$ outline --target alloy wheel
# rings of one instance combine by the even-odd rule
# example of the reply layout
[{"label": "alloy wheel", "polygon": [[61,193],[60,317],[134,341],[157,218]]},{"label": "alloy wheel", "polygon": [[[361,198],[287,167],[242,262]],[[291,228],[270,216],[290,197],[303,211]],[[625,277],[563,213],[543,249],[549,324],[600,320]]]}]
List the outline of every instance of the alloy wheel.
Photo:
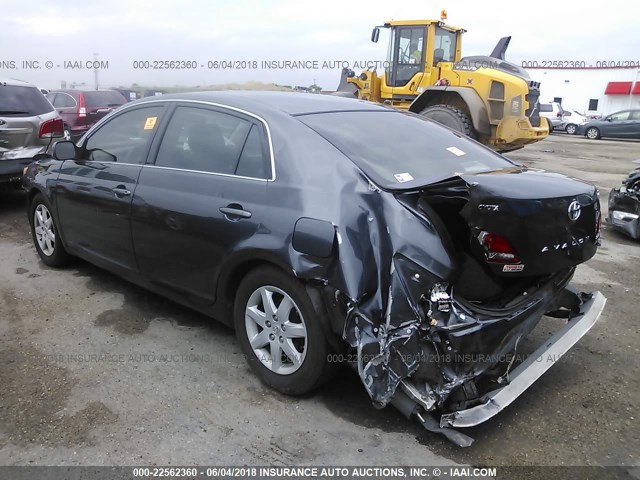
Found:
[{"label": "alloy wheel", "polygon": [[53,223],[53,219],[49,210],[44,204],[39,204],[34,211],[34,228],[37,242],[43,254],[47,256],[53,255],[55,248],[55,242],[56,240]]},{"label": "alloy wheel", "polygon": [[272,286],[264,286],[255,290],[248,299],[245,311],[245,326],[248,340],[253,351],[262,364],[274,373],[281,375],[287,375],[295,372],[302,366],[307,350],[307,330],[304,319],[299,308],[288,294],[279,288]]}]

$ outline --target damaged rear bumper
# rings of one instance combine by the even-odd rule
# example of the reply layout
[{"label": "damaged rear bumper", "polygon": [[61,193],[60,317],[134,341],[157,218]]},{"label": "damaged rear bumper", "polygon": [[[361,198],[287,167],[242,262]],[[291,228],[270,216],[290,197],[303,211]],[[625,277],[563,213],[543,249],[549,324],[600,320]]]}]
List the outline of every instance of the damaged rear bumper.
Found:
[{"label": "damaged rear bumper", "polygon": [[466,409],[443,415],[440,420],[440,427],[471,427],[486,421],[507,407],[541,376],[565,353],[581,338],[591,329],[598,319],[606,303],[606,298],[599,292],[595,292],[591,298],[583,303],[581,315],[568,321],[566,325],[549,339],[523,362],[509,374],[509,384],[484,395],[482,404]]}]

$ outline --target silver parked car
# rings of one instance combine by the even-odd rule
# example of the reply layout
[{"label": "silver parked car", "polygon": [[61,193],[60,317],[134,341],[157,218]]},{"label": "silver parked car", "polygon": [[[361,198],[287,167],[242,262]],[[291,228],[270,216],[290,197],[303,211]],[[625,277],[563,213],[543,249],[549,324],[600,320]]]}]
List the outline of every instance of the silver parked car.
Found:
[{"label": "silver parked car", "polygon": [[64,136],[63,122],[58,113],[37,87],[22,81],[10,79],[0,79],[0,185],[11,183],[19,184],[24,167],[33,161],[33,157],[39,154],[48,153],[52,147],[55,138],[60,138]]}]

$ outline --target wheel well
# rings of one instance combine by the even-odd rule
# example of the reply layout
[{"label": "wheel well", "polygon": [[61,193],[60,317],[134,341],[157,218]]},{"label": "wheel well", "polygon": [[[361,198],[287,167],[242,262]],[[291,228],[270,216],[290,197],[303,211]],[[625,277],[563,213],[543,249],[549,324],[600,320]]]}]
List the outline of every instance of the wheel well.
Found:
[{"label": "wheel well", "polygon": [[427,97],[426,102],[422,106],[421,110],[436,105],[449,105],[459,109],[463,111],[468,115],[470,115],[470,110],[468,104],[462,98],[458,93],[452,92],[441,92],[439,91]]},{"label": "wheel well", "polygon": [[28,206],[30,206],[32,202],[34,197],[38,194],[42,192],[36,188],[33,188],[29,190],[27,198],[28,202]]},{"label": "wheel well", "polygon": [[264,266],[273,266],[289,274],[291,273],[278,264],[264,259],[251,259],[242,262],[234,266],[230,272],[223,277],[221,287],[221,299],[226,305],[233,306],[235,295],[240,284],[246,275],[257,268]]}]

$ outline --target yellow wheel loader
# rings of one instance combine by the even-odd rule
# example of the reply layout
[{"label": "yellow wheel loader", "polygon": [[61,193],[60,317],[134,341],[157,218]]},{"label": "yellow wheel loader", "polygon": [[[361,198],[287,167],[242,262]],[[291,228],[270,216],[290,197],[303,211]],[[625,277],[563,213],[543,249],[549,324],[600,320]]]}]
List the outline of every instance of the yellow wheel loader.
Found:
[{"label": "yellow wheel loader", "polygon": [[[340,84],[336,94],[382,103],[427,117],[465,134],[498,151],[506,152],[546,138],[550,132],[547,120],[539,116],[538,100],[540,83],[531,80],[525,69],[504,60],[504,56],[511,37],[502,38],[489,56],[461,57],[461,42],[464,29],[447,25],[437,20],[411,20],[407,21],[390,21],[373,29],[371,40],[377,43],[381,27],[391,30],[386,61],[357,75],[351,69],[343,69]],[[376,72],[378,65],[383,69],[381,73]]]}]

